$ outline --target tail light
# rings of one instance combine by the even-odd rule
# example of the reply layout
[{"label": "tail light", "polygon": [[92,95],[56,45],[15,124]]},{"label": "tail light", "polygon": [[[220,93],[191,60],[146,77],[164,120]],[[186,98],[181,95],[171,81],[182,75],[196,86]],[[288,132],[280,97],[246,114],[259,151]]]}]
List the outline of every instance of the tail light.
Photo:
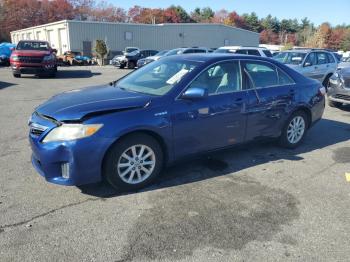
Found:
[{"label": "tail light", "polygon": [[319,89],[319,93],[318,91],[319,95],[320,95],[324,96],[326,93],[326,88],[323,86],[322,85]]}]

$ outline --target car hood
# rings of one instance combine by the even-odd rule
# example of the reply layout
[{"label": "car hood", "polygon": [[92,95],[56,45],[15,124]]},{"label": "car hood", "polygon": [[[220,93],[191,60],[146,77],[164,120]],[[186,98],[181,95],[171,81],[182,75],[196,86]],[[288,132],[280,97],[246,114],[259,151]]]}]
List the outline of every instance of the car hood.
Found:
[{"label": "car hood", "polygon": [[32,50],[16,50],[12,52],[12,55],[27,56],[41,56],[50,55],[51,53],[52,52],[48,51]]},{"label": "car hood", "polygon": [[89,116],[103,114],[112,112],[123,111],[144,107],[151,101],[151,96],[143,94],[125,91],[113,86],[108,85],[106,86],[99,86],[69,91],[55,96],[53,97],[43,104],[36,108],[37,112],[42,115],[53,118],[59,121],[77,121],[85,119]]},{"label": "car hood", "polygon": [[350,67],[343,67],[345,68],[341,68],[340,73],[343,77],[348,78],[350,78]]}]

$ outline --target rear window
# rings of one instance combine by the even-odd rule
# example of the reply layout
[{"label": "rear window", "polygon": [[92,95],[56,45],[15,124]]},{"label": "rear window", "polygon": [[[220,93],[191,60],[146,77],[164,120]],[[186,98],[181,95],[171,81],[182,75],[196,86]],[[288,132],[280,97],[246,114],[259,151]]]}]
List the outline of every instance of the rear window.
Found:
[{"label": "rear window", "polygon": [[332,55],[333,54],[327,53],[328,59],[330,64],[331,63],[335,63],[335,60]]},{"label": "rear window", "polygon": [[253,62],[245,62],[244,65],[244,70],[246,74],[247,74],[249,78],[254,84],[256,88],[262,88],[266,87],[279,85],[279,80],[276,68],[272,65],[262,62],[255,61]]},{"label": "rear window", "polygon": [[251,50],[248,50],[248,55],[261,56],[258,50],[253,49],[249,49]]},{"label": "rear window", "polygon": [[272,53],[268,50],[263,50],[263,53],[268,57],[273,57]]}]

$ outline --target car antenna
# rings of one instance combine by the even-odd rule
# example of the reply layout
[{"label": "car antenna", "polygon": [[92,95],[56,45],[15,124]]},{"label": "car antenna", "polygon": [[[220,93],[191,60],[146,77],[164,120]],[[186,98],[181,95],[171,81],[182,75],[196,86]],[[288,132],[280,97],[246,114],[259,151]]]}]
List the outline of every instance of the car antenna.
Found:
[{"label": "car antenna", "polygon": [[244,68],[244,71],[245,73],[248,77],[253,86],[254,91],[258,101],[260,104],[261,100],[260,97],[258,93],[254,82],[246,68]]}]

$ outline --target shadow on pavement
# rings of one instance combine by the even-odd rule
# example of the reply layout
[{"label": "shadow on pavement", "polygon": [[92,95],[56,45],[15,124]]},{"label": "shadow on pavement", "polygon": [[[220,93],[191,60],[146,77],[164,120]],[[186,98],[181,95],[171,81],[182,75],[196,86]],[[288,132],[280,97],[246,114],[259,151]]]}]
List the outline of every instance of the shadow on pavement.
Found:
[{"label": "shadow on pavement", "polygon": [[[215,152],[184,161],[179,162],[163,171],[161,175],[153,185],[139,191],[140,192],[148,191],[188,184],[234,173],[254,166],[261,165],[271,162],[276,162],[280,163],[286,160],[293,161],[303,161],[304,159],[299,155],[306,153],[339,143],[350,139],[350,125],[342,122],[326,119],[322,119],[311,129],[310,129],[304,142],[299,148],[292,150],[279,147],[274,143],[268,143],[267,141],[253,142],[242,145],[236,147]],[[81,192],[85,194],[103,198],[108,198],[118,196],[124,194],[118,192],[106,183],[102,183],[80,186]],[[127,194],[132,194],[136,192],[126,193]]]},{"label": "shadow on pavement", "polygon": [[58,70],[56,77],[57,79],[61,79],[80,78],[90,78],[97,75],[101,75],[101,73],[97,72],[91,72],[91,70]]},{"label": "shadow on pavement", "polygon": [[0,81],[0,90],[3,89],[16,85],[18,84],[5,82]]}]

